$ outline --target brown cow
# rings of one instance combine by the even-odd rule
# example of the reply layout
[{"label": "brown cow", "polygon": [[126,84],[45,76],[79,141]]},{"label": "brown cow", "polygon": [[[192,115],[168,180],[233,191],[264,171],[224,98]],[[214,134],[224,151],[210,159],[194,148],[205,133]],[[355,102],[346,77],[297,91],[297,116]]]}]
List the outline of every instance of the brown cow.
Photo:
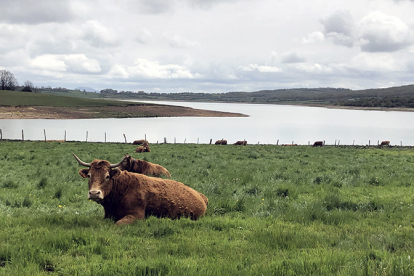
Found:
[{"label": "brown cow", "polygon": [[322,141],[315,141],[313,145],[313,147],[317,147],[318,146],[322,147],[324,144],[324,142]]},{"label": "brown cow", "polygon": [[142,146],[137,147],[135,151],[139,153],[146,152],[150,152],[149,144],[148,141],[144,141],[146,142],[143,142]]},{"label": "brown cow", "polygon": [[241,145],[246,146],[247,145],[247,141],[243,140],[245,141],[238,141],[233,144],[235,145]]},{"label": "brown cow", "polygon": [[122,171],[117,168],[123,160],[117,164],[112,164],[105,160],[94,160],[90,163],[86,163],[82,161],[74,154],[73,154],[79,164],[89,168],[79,170],[79,174],[84,178],[88,178],[89,190],[88,198],[95,201],[103,206],[105,213],[105,218],[111,218],[119,225],[131,223],[137,219],[143,219],[148,216],[152,215],[158,217],[168,217],[172,219],[178,219],[182,217],[189,217],[194,221],[205,214],[207,207],[208,201],[207,197],[182,183],[168,179],[156,178],[126,171]]},{"label": "brown cow", "polygon": [[380,147],[385,146],[390,146],[390,141],[382,141],[380,145],[379,144]]},{"label": "brown cow", "polygon": [[145,161],[145,160],[134,159],[133,157],[126,154],[125,158],[124,158],[119,167],[119,169],[142,174],[150,176],[160,177],[163,176],[170,178],[171,176],[168,170],[160,165]]},{"label": "brown cow", "polygon": [[149,141],[142,139],[140,140],[136,140],[131,144],[136,145],[141,145],[145,142],[149,143],[147,142]]},{"label": "brown cow", "polygon": [[220,140],[217,140],[215,143],[215,145],[227,145],[227,140],[222,140],[224,139]]}]

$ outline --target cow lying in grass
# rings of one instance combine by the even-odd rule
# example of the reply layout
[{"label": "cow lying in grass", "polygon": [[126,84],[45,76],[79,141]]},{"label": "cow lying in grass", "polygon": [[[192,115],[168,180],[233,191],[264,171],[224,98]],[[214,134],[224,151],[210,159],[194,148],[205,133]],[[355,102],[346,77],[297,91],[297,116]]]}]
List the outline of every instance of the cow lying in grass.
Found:
[{"label": "cow lying in grass", "polygon": [[141,145],[145,142],[149,143],[147,142],[149,141],[142,139],[141,140],[137,140],[133,141],[132,145],[133,144],[134,145]]},{"label": "cow lying in grass", "polygon": [[142,146],[137,147],[135,151],[138,153],[146,152],[150,152],[149,144],[146,140],[142,145]]},{"label": "cow lying in grass", "polygon": [[170,178],[171,176],[168,170],[160,165],[149,162],[148,162],[144,160],[135,159],[127,154],[121,163],[122,164],[118,167],[122,170],[143,174],[148,176],[152,176],[159,177],[164,176]]},{"label": "cow lying in grass", "polygon": [[238,141],[233,144],[235,145],[241,145],[246,146],[247,145],[247,141],[243,140],[245,141]]},{"label": "cow lying in grass", "polygon": [[195,221],[206,213],[208,201],[207,197],[182,183],[173,180],[150,177],[144,175],[121,170],[117,168],[124,160],[116,164],[112,164],[105,160],[94,160],[90,163],[83,162],[74,154],[73,154],[78,163],[88,168],[82,169],[78,173],[84,178],[88,178],[89,190],[88,198],[95,201],[103,206],[105,213],[105,218],[111,218],[119,225],[131,223],[137,219],[143,219],[150,215],[158,217],[168,217],[172,219],[178,219],[182,217],[188,217]]},{"label": "cow lying in grass", "polygon": [[223,140],[217,140],[215,143],[215,145],[227,145],[227,140],[221,139]]}]

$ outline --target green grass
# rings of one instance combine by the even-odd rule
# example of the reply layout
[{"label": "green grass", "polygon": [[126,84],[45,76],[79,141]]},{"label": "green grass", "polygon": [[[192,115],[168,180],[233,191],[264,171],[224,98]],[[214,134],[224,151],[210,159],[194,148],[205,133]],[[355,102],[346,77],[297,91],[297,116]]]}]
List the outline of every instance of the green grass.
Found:
[{"label": "green grass", "polygon": [[103,220],[103,207],[87,200],[87,181],[78,175],[79,166],[71,154],[76,153],[82,160],[89,162],[96,158],[117,162],[127,153],[133,153],[135,147],[128,144],[65,142],[35,142],[1,141],[0,149],[0,275],[414,275],[413,261],[414,237],[414,148],[373,148],[331,147],[315,148],[303,146],[294,147],[262,146],[226,146],[183,144],[152,145],[150,153],[131,155],[165,166],[171,173],[173,179],[183,182],[206,195],[210,201],[206,215],[197,221],[186,219],[176,220],[151,218],[120,227],[109,220]]},{"label": "green grass", "polygon": [[81,98],[77,97],[65,96],[63,92],[59,94],[61,96],[30,92],[10,91],[0,90],[0,106],[41,106],[64,107],[96,107],[115,106],[136,105],[144,105],[141,103],[126,102],[111,100],[95,99]]}]

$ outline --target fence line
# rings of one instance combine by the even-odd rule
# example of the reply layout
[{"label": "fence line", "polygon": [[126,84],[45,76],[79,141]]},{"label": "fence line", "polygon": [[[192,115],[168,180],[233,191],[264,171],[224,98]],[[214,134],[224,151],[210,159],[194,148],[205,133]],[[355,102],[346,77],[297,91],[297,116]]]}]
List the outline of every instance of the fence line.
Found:
[{"label": "fence line", "polygon": [[[376,146],[382,146],[382,143],[386,142],[385,146],[398,146],[403,147],[403,141],[399,141],[399,143],[393,145],[388,141],[383,141],[377,140],[377,145],[373,144],[369,138],[368,144],[363,144],[355,145],[355,140],[353,140],[352,144],[343,144],[340,139],[336,139],[332,144],[326,144],[324,140],[318,142],[322,142],[325,147],[325,145],[342,146],[369,146],[367,147]],[[64,140],[47,140],[47,134],[46,129],[43,129],[44,140],[45,142],[54,141],[67,141],[67,130],[64,131]],[[305,144],[298,144],[293,141],[289,144],[280,144],[280,146],[288,146],[307,145]],[[4,131],[0,127],[0,140],[19,140],[17,139],[6,139],[3,137]],[[25,141],[25,136],[23,128],[21,134],[21,141]],[[104,143],[107,143],[107,132],[104,132]],[[90,132],[86,131],[86,136],[85,141],[88,142],[89,137],[89,133]],[[126,134],[123,134],[124,139],[124,143],[128,143],[127,139]],[[164,144],[168,144],[167,137],[164,137],[163,142]],[[177,141],[177,137],[174,137],[174,144],[181,143]],[[260,140],[256,143],[248,143],[251,145],[255,144],[260,146]],[[196,144],[200,144],[200,139],[201,138],[197,137]],[[213,144],[213,140],[214,139],[210,138],[208,144]],[[276,139],[275,145],[279,146],[279,139]],[[312,146],[314,144],[309,141],[307,143],[308,146]],[[187,144],[187,138],[184,138],[183,144]],[[145,140],[147,140],[147,136],[148,135],[144,134]],[[159,144],[159,141],[157,139],[156,144]],[[273,145],[271,142],[267,145]],[[80,141],[78,140],[71,140],[74,141]],[[223,137],[221,140],[225,140]],[[405,145],[408,147],[411,145]],[[99,140],[95,142],[100,142]],[[113,143],[118,143],[117,141]]]}]

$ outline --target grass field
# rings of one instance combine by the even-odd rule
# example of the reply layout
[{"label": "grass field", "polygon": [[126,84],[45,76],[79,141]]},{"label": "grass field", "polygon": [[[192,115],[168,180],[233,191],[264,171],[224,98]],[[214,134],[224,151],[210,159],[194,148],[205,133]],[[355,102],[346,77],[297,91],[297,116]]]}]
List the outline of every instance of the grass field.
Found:
[{"label": "grass field", "polygon": [[[414,253],[414,148],[373,148],[331,147],[315,148],[303,146],[294,147],[266,146],[227,146],[180,144],[151,145],[151,153],[134,154],[135,145],[125,144],[66,142],[34,142],[0,141],[0,275],[326,275],[414,275],[413,261]],[[141,159],[160,164],[170,171],[173,179],[183,182],[206,195],[210,201],[206,215],[197,221],[150,218],[119,227],[110,220],[103,219],[103,207],[87,200],[87,181],[78,175],[80,167],[73,157],[72,152],[88,163],[96,158],[117,162],[127,153]]]}]

